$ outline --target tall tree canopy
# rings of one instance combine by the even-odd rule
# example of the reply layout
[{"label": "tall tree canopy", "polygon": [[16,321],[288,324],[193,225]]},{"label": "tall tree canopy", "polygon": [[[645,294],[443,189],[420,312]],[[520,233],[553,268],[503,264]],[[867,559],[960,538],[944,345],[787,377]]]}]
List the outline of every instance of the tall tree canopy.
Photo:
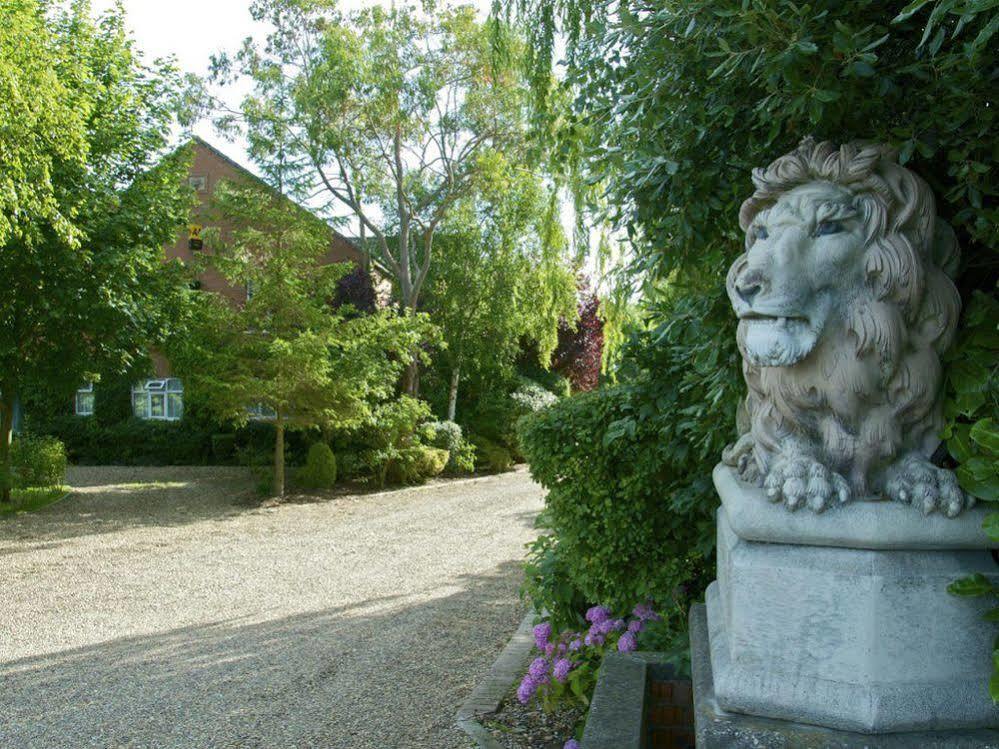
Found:
[{"label": "tall tree canopy", "polygon": [[224,422],[246,423],[252,410],[275,425],[273,490],[276,497],[284,493],[284,430],[317,427],[348,427],[360,423],[370,412],[371,403],[392,396],[398,376],[412,352],[431,332],[424,315],[387,309],[364,315],[346,305],[334,305],[339,282],[351,269],[350,264],[322,264],[331,242],[331,231],[324,222],[276,192],[255,184],[221,183],[213,195],[213,209],[237,226],[228,237],[216,231],[208,238],[213,250],[202,257],[195,273],[210,265],[232,286],[248,286],[253,292],[245,304],[238,304],[221,294],[193,292],[193,315],[183,334],[171,341],[168,350],[176,372],[185,379],[187,390]]},{"label": "tall tree canopy", "polygon": [[101,372],[124,369],[149,342],[163,333],[170,316],[165,314],[178,279],[162,264],[163,247],[185,221],[193,197],[185,182],[188,154],[182,151],[163,158],[180,99],[180,80],[170,64],[147,64],[133,47],[118,7],[95,20],[87,0],[77,0],[67,7],[27,0],[0,2],[0,140],[0,275],[6,284],[0,299],[0,468],[6,476],[14,402],[28,388],[67,398],[85,379]]},{"label": "tall tree canopy", "polygon": [[508,51],[518,47],[505,26],[494,22],[491,29],[476,21],[474,8],[441,6],[431,0],[418,8],[402,2],[388,11],[380,6],[350,13],[339,12],[335,0],[255,0],[250,9],[255,19],[269,21],[275,28],[263,45],[249,40],[235,57],[219,56],[214,70],[221,81],[242,74],[254,84],[239,113],[220,118],[220,125],[244,125],[252,156],[266,173],[281,174],[281,188],[302,199],[324,200],[330,213],[352,213],[369,237],[375,266],[394,281],[402,307],[416,310],[435,257],[434,242],[437,231],[458,202],[473,190],[492,152],[521,149],[526,131],[526,90],[520,65],[507,64],[515,54],[496,55],[493,43],[498,36]]},{"label": "tall tree canopy", "polygon": [[508,378],[525,342],[538,352],[540,363],[546,367],[557,344],[560,321],[576,318],[574,273],[566,258],[567,242],[560,221],[556,197],[536,175],[517,162],[494,151],[474,193],[458,201],[442,228],[440,256],[433,269],[425,307],[441,329],[447,348],[436,356],[449,381],[447,419],[454,421],[461,378],[503,380]]}]

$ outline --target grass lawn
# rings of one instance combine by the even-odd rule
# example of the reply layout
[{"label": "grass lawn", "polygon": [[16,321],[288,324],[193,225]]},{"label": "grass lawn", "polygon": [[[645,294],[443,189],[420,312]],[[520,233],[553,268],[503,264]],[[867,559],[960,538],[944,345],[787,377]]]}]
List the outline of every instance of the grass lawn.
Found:
[{"label": "grass lawn", "polygon": [[52,487],[36,487],[21,489],[13,489],[12,494],[12,501],[10,505],[4,504],[0,505],[0,518],[20,512],[29,512],[38,510],[62,498],[70,489],[65,486],[54,486]]}]

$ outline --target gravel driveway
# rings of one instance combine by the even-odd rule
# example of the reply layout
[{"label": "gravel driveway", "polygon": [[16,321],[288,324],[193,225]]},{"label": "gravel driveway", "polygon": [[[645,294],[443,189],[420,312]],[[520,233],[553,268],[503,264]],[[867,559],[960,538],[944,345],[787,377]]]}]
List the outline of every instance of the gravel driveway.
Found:
[{"label": "gravel driveway", "polygon": [[4,748],[167,747],[328,747],[365,749],[470,747],[469,741],[452,726],[455,710],[499,652],[523,615],[517,596],[524,545],[536,535],[531,524],[542,503],[542,493],[525,472],[386,493],[259,507],[247,476],[238,469],[188,468],[72,469],[73,496],[39,513],[0,521],[0,746]]}]

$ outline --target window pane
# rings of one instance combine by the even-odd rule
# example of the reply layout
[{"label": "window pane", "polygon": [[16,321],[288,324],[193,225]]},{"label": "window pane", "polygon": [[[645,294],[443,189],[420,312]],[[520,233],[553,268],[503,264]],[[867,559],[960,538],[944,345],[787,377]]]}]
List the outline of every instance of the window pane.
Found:
[{"label": "window pane", "polygon": [[93,414],[94,408],[94,396],[92,392],[78,392],[76,396],[76,411],[77,415],[87,416]]},{"label": "window pane", "polygon": [[158,419],[165,418],[166,414],[165,407],[165,396],[161,393],[150,393],[149,398],[149,418]]},{"label": "window pane", "polygon": [[168,396],[168,416],[172,419],[180,419],[183,415],[183,395],[176,393],[170,393]]},{"label": "window pane", "polygon": [[149,412],[147,395],[143,392],[133,392],[132,398],[133,400],[133,412],[136,417],[144,419],[149,418]]}]

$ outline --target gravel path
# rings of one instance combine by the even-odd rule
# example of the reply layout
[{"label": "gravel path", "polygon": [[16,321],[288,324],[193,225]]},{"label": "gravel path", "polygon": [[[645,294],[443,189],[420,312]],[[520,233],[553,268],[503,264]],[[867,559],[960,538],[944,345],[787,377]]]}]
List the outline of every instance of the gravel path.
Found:
[{"label": "gravel path", "polygon": [[524,545],[536,535],[531,523],[541,506],[541,492],[525,472],[374,495],[296,502],[262,509],[253,497],[251,480],[239,469],[80,469],[68,477],[77,491],[66,500],[39,513],[0,522],[0,747],[41,749],[101,747],[219,747],[392,749],[470,747],[468,739],[453,726],[454,712],[505,643],[523,615],[517,596]]}]

